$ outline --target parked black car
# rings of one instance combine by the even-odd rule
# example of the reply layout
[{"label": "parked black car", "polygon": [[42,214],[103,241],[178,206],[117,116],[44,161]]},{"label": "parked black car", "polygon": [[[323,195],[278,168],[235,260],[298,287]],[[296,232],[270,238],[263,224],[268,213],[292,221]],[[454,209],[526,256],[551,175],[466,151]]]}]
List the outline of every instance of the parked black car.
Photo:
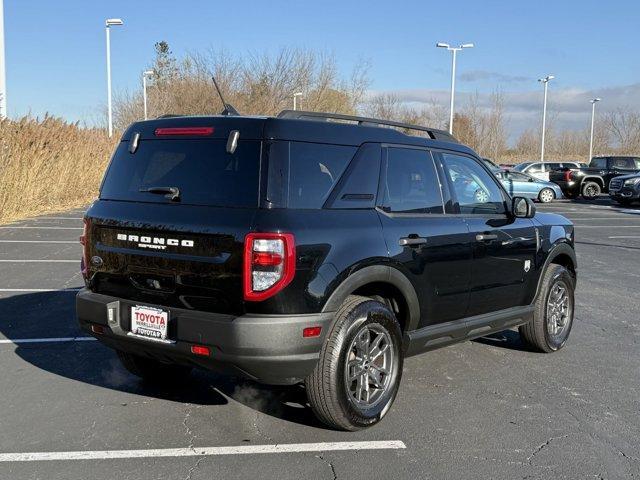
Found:
[{"label": "parked black car", "polygon": [[640,157],[610,156],[604,156],[602,157],[593,157],[588,167],[573,169],[566,169],[559,171],[552,171],[550,174],[550,180],[560,186],[565,196],[569,198],[574,198],[580,195],[589,200],[597,198],[602,193],[607,193],[610,181],[617,176],[640,172]]},{"label": "parked black car", "polygon": [[[88,209],[84,221],[82,270],[86,286],[77,296],[77,315],[81,328],[115,350],[126,368],[145,379],[160,381],[184,378],[193,367],[215,368],[269,384],[305,384],[311,408],[322,421],[335,428],[354,430],[375,424],[387,413],[397,394],[405,357],[517,326],[525,344],[545,353],[563,348],[572,328],[576,274],[573,225],[562,216],[536,212],[531,200],[511,197],[479,157],[444,131],[344,115],[285,111],[276,118],[224,116],[166,118],[135,123],[124,133],[104,177],[98,200]],[[408,135],[392,127],[419,131],[423,137]]]},{"label": "parked black car", "polygon": [[609,187],[609,194],[612,199],[621,205],[628,206],[635,202],[640,201],[640,174],[632,174],[630,175],[619,176],[611,180]]}]

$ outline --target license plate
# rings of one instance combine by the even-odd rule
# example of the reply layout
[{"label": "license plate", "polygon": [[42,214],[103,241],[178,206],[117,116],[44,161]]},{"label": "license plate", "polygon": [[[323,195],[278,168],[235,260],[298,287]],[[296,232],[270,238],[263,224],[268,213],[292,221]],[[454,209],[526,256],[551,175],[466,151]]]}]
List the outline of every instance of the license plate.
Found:
[{"label": "license plate", "polygon": [[143,306],[135,306],[131,308],[131,332],[136,335],[163,340],[167,338],[169,316],[167,311],[153,307]]}]

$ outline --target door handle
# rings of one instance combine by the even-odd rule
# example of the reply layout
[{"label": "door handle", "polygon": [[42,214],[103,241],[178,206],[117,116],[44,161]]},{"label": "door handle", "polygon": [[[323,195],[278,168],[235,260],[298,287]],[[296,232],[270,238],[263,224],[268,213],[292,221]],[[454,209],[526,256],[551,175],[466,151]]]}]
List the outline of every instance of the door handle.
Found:
[{"label": "door handle", "polygon": [[497,240],[498,236],[495,234],[477,234],[476,236],[476,240],[480,242],[485,241]]},{"label": "door handle", "polygon": [[422,245],[427,243],[427,238],[415,236],[410,236],[408,237],[404,237],[399,239],[399,242],[398,242],[400,246],[417,246]]}]

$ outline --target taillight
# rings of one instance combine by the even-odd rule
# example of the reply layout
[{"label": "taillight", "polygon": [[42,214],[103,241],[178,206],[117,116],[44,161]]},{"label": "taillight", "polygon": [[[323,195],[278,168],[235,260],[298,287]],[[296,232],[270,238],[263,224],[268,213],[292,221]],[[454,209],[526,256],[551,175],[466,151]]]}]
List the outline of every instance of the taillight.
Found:
[{"label": "taillight", "polygon": [[244,276],[243,281],[244,299],[250,301],[261,301],[274,295],[288,285],[295,275],[295,242],[293,234],[283,233],[251,233],[246,235],[244,246]]},{"label": "taillight", "polygon": [[569,182],[573,180],[573,172],[570,170],[568,170],[564,172],[564,180],[567,182]]},{"label": "taillight", "polygon": [[88,242],[90,227],[90,223],[87,218],[83,218],[83,232],[79,239],[79,241],[82,246],[81,271],[82,274],[85,279],[87,278],[89,261],[88,263]]}]

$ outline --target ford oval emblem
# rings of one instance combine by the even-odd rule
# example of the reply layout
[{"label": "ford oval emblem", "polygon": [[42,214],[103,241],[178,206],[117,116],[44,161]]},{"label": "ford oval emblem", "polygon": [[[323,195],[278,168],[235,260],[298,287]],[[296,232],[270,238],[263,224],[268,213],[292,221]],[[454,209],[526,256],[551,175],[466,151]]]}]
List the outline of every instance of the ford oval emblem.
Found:
[{"label": "ford oval emblem", "polygon": [[96,267],[99,267],[103,265],[103,259],[99,256],[93,256],[91,259],[91,264]]}]

